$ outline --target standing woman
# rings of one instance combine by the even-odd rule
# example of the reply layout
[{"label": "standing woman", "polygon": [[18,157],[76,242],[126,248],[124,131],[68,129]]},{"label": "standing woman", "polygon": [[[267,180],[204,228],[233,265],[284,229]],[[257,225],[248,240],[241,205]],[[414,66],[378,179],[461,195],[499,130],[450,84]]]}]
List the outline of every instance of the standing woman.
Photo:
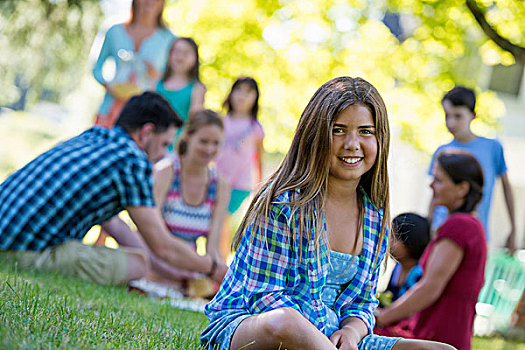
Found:
[{"label": "standing woman", "polygon": [[[98,58],[93,70],[94,77],[105,89],[105,96],[97,114],[95,124],[109,128],[113,126],[123,106],[128,98],[145,90],[152,89],[155,81],[159,79],[166,65],[170,45],[175,37],[170,30],[166,28],[162,18],[164,5],[164,0],[132,0],[131,15],[129,22],[113,25],[107,32]],[[111,58],[115,63],[115,77],[110,82],[105,79],[102,72],[104,63]]]},{"label": "standing woman", "polygon": [[439,154],[433,170],[434,179],[431,185],[433,192],[432,204],[445,206],[452,213],[439,229],[436,236],[428,245],[420,260],[420,264],[423,268],[423,277],[399,299],[387,308],[378,310],[376,314],[378,326],[387,325],[414,315],[413,335],[417,338],[435,340],[451,344],[459,350],[469,350],[471,346],[472,330],[477,299],[484,282],[484,273],[487,250],[483,225],[473,214],[482,197],[483,177],[481,166],[475,158],[464,151],[450,150]]},{"label": "standing woman", "polygon": [[373,312],[377,305],[376,290],[380,267],[386,253],[389,216],[389,186],[387,168],[389,129],[386,108],[377,90],[368,82],[360,78],[340,77],[325,83],[312,97],[301,117],[290,149],[278,169],[258,191],[234,238],[235,256],[216,296],[204,309],[210,323],[201,335],[201,343],[209,349],[359,349],[444,349],[448,346],[436,343],[375,336],[372,332],[375,320]]}]

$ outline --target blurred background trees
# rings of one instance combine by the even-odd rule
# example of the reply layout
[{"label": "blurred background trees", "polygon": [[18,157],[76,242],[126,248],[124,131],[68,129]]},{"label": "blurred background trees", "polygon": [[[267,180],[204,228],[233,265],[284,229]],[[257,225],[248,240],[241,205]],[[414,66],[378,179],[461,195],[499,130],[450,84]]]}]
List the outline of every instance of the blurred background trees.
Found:
[{"label": "blurred background trees", "polygon": [[[382,93],[389,107],[392,122],[398,130],[401,138],[426,151],[431,151],[443,140],[436,136],[436,130],[445,130],[439,102],[442,94],[456,83],[477,87],[482,63],[510,65],[514,63],[514,56],[499,47],[484,34],[464,1],[452,0],[430,1],[411,0],[371,1],[324,0],[298,1],[200,1],[180,0],[170,4],[166,16],[176,34],[194,37],[200,45],[203,58],[203,78],[209,89],[208,100],[212,107],[217,108],[234,77],[240,74],[253,75],[261,83],[264,125],[269,136],[265,144],[270,151],[285,151],[296,121],[309,98],[318,87],[329,78],[340,75],[362,76],[371,81]],[[475,4],[481,8],[496,30],[517,44],[523,44],[525,9],[520,1],[481,1]],[[482,134],[493,130],[498,118],[504,114],[504,108],[495,93],[479,91],[479,120],[476,126]]]},{"label": "blurred background trees", "polygon": [[86,72],[87,58],[94,37],[103,18],[98,0],[1,0],[0,5],[0,78],[0,106],[21,110],[38,101],[44,100],[58,102],[66,94],[76,89],[82,75]]},{"label": "blurred background trees", "polygon": [[[194,37],[199,45],[202,58],[202,79],[208,87],[207,107],[218,109],[235,78],[240,75],[251,75],[261,84],[262,121],[267,135],[265,146],[269,152],[285,152],[288,146],[298,118],[311,95],[324,82],[338,75],[361,76],[372,82],[385,97],[395,134],[423,151],[430,152],[447,137],[439,104],[442,94],[456,83],[477,87],[483,65],[513,65],[517,59],[523,64],[523,47],[525,43],[525,4],[518,0],[243,0],[167,0],[165,17],[169,26],[176,35]],[[88,54],[103,17],[98,0],[2,0],[0,6],[0,106],[22,109],[42,100],[61,103],[65,96],[80,88],[80,81],[91,74]],[[495,93],[477,88],[479,95],[479,117],[474,127],[480,133],[490,135],[505,110]],[[485,22],[483,28],[476,20],[471,9],[477,10]],[[98,100],[92,103],[92,115],[98,105]]]}]

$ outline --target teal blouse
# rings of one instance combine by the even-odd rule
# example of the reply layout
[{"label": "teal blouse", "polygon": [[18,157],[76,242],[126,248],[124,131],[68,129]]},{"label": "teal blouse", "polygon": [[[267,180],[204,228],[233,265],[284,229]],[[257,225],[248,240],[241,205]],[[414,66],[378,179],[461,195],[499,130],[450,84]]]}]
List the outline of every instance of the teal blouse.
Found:
[{"label": "teal blouse", "polygon": [[[159,28],[150,36],[143,41],[138,51],[135,51],[135,45],[133,39],[130,37],[123,24],[118,24],[113,26],[106,32],[103,44],[98,58],[93,68],[93,74],[95,79],[102,84],[114,81],[123,82],[127,80],[133,71],[144,71],[144,61],[151,63],[156,70],[160,72],[165,72],[169,48],[175,37],[168,28]],[[102,73],[104,64],[108,59],[112,59],[115,63],[115,78],[111,81],[106,81]],[[108,113],[113,102],[113,97],[106,92],[102,103],[97,114],[104,116]],[[146,82],[140,85],[152,84],[149,86],[142,86],[146,89],[152,88],[153,82]]]},{"label": "teal blouse", "polygon": [[188,119],[189,111],[191,103],[191,99],[192,91],[196,81],[192,82],[181,89],[177,90],[167,90],[164,85],[162,80],[157,83],[156,87],[156,91],[160,94],[165,98],[166,98],[172,107],[179,115],[185,123]]}]

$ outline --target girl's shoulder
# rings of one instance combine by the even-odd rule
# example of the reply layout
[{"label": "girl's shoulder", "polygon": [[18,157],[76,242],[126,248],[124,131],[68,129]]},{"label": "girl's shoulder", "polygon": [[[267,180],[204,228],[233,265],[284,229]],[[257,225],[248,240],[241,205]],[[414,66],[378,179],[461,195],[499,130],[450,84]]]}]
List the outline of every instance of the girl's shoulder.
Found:
[{"label": "girl's shoulder", "polygon": [[383,210],[378,208],[377,207],[373,202],[370,197],[362,187],[360,187],[359,190],[361,192],[363,200],[364,207],[367,215],[368,216],[374,219],[381,221],[383,216]]},{"label": "girl's shoulder", "polygon": [[166,157],[154,164],[153,169],[153,176],[155,180],[155,182],[161,182],[168,181],[172,178],[174,173],[173,168],[173,160],[167,157]]},{"label": "girl's shoulder", "polygon": [[292,214],[292,207],[291,203],[292,203],[297,192],[297,190],[288,190],[275,197],[271,202],[271,210],[275,213],[279,213],[283,215],[288,219],[290,219]]},{"label": "girl's shoulder", "polygon": [[[380,240],[383,223],[383,210],[378,209],[366,192],[361,188],[360,190],[363,196],[364,208],[365,212],[364,219],[364,225],[367,232],[368,237],[372,239],[377,245]],[[387,231],[383,238],[382,242],[382,251],[385,245],[383,243],[387,240],[388,232],[388,224],[386,227]]]},{"label": "girl's shoulder", "polygon": [[264,132],[262,124],[257,120],[253,119],[255,120],[252,120],[253,127],[256,133],[261,134],[263,136],[264,136]]},{"label": "girl's shoulder", "polygon": [[197,91],[206,92],[207,90],[206,86],[199,80],[193,80],[189,85],[191,86],[193,91]]},{"label": "girl's shoulder", "polygon": [[165,90],[164,83],[162,79],[159,79],[155,85],[155,89],[157,92],[162,91],[164,91]]},{"label": "girl's shoulder", "polygon": [[113,31],[125,31],[126,29],[126,24],[124,23],[116,23],[118,24],[111,25],[108,30],[108,32]]}]

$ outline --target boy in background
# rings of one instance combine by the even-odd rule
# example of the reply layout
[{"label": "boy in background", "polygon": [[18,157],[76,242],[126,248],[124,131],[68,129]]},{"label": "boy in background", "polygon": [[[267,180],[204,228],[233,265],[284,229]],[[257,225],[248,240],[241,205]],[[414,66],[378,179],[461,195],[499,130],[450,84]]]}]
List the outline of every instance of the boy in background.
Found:
[{"label": "boy in background", "polygon": [[[504,246],[511,252],[516,250],[515,239],[515,224],[514,201],[512,192],[508,177],[503,148],[499,141],[479,136],[473,133],[471,129],[471,123],[476,116],[475,108],[476,98],[473,90],[462,86],[456,86],[445,94],[442,100],[442,104],[445,114],[447,128],[454,138],[450,143],[440,146],[433,155],[429,170],[430,175],[437,156],[443,149],[454,148],[464,149],[473,155],[480,163],[483,169],[484,181],[483,196],[478,208],[479,218],[485,228],[486,240],[490,240],[488,228],[488,218],[494,185],[498,176],[501,180],[507,209],[511,225],[511,229]],[[430,215],[434,215],[436,209],[431,202]],[[433,222],[432,227],[439,226],[442,222],[437,224]]]}]

